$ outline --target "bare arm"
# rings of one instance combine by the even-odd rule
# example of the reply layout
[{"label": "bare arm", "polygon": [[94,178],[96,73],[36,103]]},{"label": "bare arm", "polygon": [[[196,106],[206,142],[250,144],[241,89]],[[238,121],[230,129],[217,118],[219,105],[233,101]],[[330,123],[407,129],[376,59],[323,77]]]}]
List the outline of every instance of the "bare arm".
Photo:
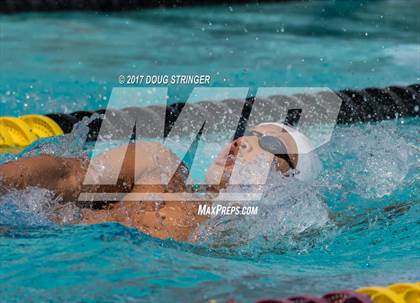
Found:
[{"label": "bare arm", "polygon": [[[109,150],[96,157],[95,160],[103,165],[119,171],[121,169],[117,184],[113,185],[101,186],[83,187],[83,181],[88,169],[89,161],[81,159],[57,157],[50,155],[43,155],[27,158],[21,158],[15,161],[9,162],[0,166],[0,193],[10,188],[21,189],[31,186],[45,188],[54,192],[65,201],[76,201],[82,191],[130,192],[134,185],[134,180],[140,178],[166,166],[175,165],[177,159],[175,155],[162,145],[158,143],[148,142],[138,142],[138,143]],[[115,159],[120,157],[126,151],[122,167],[114,167],[116,162]],[[141,151],[137,160],[135,159],[137,147]],[[94,171],[93,173],[100,174]]]},{"label": "bare arm", "polygon": [[[91,224],[106,222],[118,222],[127,226],[134,227],[143,232],[162,239],[171,238],[184,241],[189,239],[191,234],[201,222],[207,219],[207,217],[198,215],[198,204],[191,202],[179,201],[179,195],[185,191],[186,171],[179,158],[164,146],[158,143],[142,142],[135,146],[130,146],[126,156],[131,157],[130,164],[122,169],[120,177],[127,175],[134,175],[132,170],[135,165],[138,169],[136,173],[134,185],[124,200],[101,209],[83,209],[83,222]],[[140,157],[134,164],[134,152],[137,147]],[[139,199],[135,196],[140,192]],[[108,154],[104,157],[112,156]]]},{"label": "bare arm", "polygon": [[[122,152],[126,152],[116,186],[94,187],[90,190],[98,190],[136,193],[153,191],[155,196],[160,193],[181,192],[185,189],[185,176],[182,166],[178,166],[180,161],[174,154],[161,144],[149,142],[141,142],[110,150],[100,155],[96,159],[104,165],[114,166],[116,157],[120,158]],[[168,201],[160,202],[158,209],[154,201],[126,201],[104,206],[104,208],[95,210],[87,208],[82,210],[84,223],[95,223],[112,221],[135,227],[140,230],[157,237],[164,238],[170,237],[179,240],[187,240],[190,234],[205,217],[197,216],[196,203],[175,201],[170,194],[165,196]],[[86,190],[83,186],[83,181],[88,169],[89,160],[64,158],[47,155],[42,155],[30,158],[23,158],[0,166],[0,188],[5,187],[22,189],[31,186],[46,188],[54,192],[65,201],[77,201],[82,190]],[[167,172],[172,171],[174,167],[182,169],[175,169],[175,176],[167,176],[171,181],[168,186],[160,185],[162,176]],[[152,186],[135,185],[134,179],[139,183],[147,183]],[[135,159],[137,147],[139,151],[140,158]],[[120,170],[119,166],[114,168]],[[58,217],[57,222],[61,222]]]},{"label": "bare arm", "polygon": [[26,158],[22,158],[16,161],[13,161],[0,166],[0,186],[3,191],[12,188],[23,189],[29,186],[39,187],[48,189],[57,193],[65,200],[73,200],[80,192],[80,185],[79,180],[85,171],[85,163],[80,159],[54,157],[50,155],[41,155],[36,157]]}]

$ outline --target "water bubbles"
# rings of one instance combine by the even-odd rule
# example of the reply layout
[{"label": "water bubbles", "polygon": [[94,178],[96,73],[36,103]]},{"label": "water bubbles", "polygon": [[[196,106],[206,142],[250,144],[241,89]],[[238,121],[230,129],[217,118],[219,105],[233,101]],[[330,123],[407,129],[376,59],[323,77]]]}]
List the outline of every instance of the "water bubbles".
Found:
[{"label": "water bubbles", "polygon": [[[227,247],[244,252],[252,250],[280,252],[284,250],[295,249],[302,251],[308,248],[301,240],[306,237],[312,238],[306,244],[316,242],[318,236],[324,232],[330,224],[328,209],[316,188],[307,183],[300,182],[296,179],[286,177],[275,171],[271,171],[266,184],[261,179],[261,168],[266,165],[259,160],[253,165],[244,166],[238,176],[245,180],[236,180],[235,184],[242,181],[248,183],[250,179],[256,184],[264,184],[257,187],[259,191],[263,193],[261,200],[255,201],[219,202],[226,206],[258,206],[258,215],[252,216],[228,216],[224,215],[212,217],[207,223],[198,230],[194,236],[200,241],[216,247]],[[237,187],[231,186],[222,191],[226,193],[234,193],[239,191]],[[243,185],[241,190],[245,192],[250,189]]]},{"label": "water bubbles", "polygon": [[84,117],[81,121],[74,125],[71,133],[58,137],[44,138],[40,139],[29,146],[20,153],[17,157],[31,157],[37,155],[44,154],[57,156],[74,158],[81,157],[86,157],[85,143],[89,132],[89,124],[101,116],[96,113],[89,117]]},{"label": "water bubbles", "polygon": [[361,127],[337,128],[335,135],[330,143],[330,148],[335,151],[329,152],[328,157],[323,160],[329,165],[336,165],[340,168],[330,171],[328,184],[335,184],[340,181],[343,185],[345,190],[356,194],[366,199],[378,199],[391,194],[394,191],[399,188],[409,170],[409,147],[392,122],[386,121],[376,125],[365,125]]},{"label": "water bubbles", "polygon": [[283,27],[280,29],[276,28],[276,33],[280,33],[278,32],[284,33],[285,31],[284,27]]},{"label": "water bubbles", "polygon": [[54,194],[49,190],[35,187],[29,187],[23,190],[11,190],[0,198],[0,225],[7,225],[12,226],[16,225],[21,226],[33,226],[46,225],[52,222],[59,223],[74,223],[79,216],[78,208],[71,204],[62,204],[60,198],[56,198]]},{"label": "water bubbles", "polygon": [[[410,157],[411,149],[402,136],[395,121],[384,121],[377,124],[345,127],[337,127],[331,142],[318,151],[322,158],[325,169],[319,178],[309,183],[303,183],[293,178],[289,178],[275,172],[270,173],[268,183],[259,187],[263,195],[260,201],[221,202],[225,206],[259,206],[258,216],[215,216],[198,229],[194,235],[199,242],[203,242],[213,247],[227,247],[237,252],[254,253],[258,251],[280,252],[293,249],[303,253],[313,245],[330,238],[341,231],[334,226],[337,219],[337,224],[342,224],[339,218],[332,220],[330,214],[339,210],[345,212],[351,209],[364,210],[358,203],[375,202],[390,196],[404,186],[408,172],[413,162]],[[258,161],[255,165],[244,166],[237,175],[239,179],[234,183],[246,184],[248,180],[259,182],[257,177],[261,177],[261,168],[263,164]],[[378,223],[379,217],[371,216],[368,222],[373,229]],[[231,193],[238,192],[238,187],[229,186],[224,192]],[[354,214],[348,214],[346,224],[353,220],[358,220]],[[249,191],[249,187],[243,186],[240,191],[245,192]],[[380,211],[382,205],[377,203]]]}]

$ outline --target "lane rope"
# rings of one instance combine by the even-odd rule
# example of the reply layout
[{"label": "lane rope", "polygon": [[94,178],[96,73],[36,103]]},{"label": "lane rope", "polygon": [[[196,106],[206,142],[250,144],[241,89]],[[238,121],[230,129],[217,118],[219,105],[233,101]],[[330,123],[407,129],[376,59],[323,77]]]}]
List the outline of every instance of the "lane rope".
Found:
[{"label": "lane rope", "polygon": [[[329,292],[321,297],[306,295],[293,296],[286,299],[285,298],[271,299],[264,299],[256,301],[256,303],[291,303],[289,302],[298,303],[420,303],[420,282],[414,283],[396,283],[386,287],[378,286],[363,287],[356,290],[345,290]],[[230,299],[224,303],[241,303],[233,299]],[[215,300],[208,301],[214,303],[220,302]]]},{"label": "lane rope", "polygon": [[[368,88],[360,90],[343,90],[336,93],[342,101],[337,120],[337,124],[362,123],[408,117],[418,117],[420,113],[420,84],[415,84],[402,87],[392,86],[381,89],[375,88]],[[109,122],[125,126],[121,121],[128,121],[134,118],[137,122],[136,135],[146,137],[161,137],[162,129],[153,127],[160,125],[162,112],[166,112],[167,126],[172,125],[179,115],[186,103],[180,102],[166,106],[154,105],[139,107],[133,107],[121,109],[107,109],[107,118]],[[231,110],[243,105],[243,100],[228,99],[217,101],[202,101],[188,104],[192,107],[185,121],[190,121],[206,119],[206,125],[210,126],[208,133],[216,133],[231,129],[232,125],[237,123],[236,119],[228,116],[220,120],[220,113],[227,113]],[[265,98],[256,98],[259,103],[258,112],[253,113],[252,118],[249,122],[250,126],[265,122],[279,121],[285,108],[290,108],[290,104],[298,104],[306,101],[317,110],[317,104],[316,99],[327,98],[332,95],[326,96],[324,92],[313,94],[298,94],[290,96],[276,95]],[[68,114],[60,113],[54,113],[46,115],[58,123],[65,133],[70,132],[74,124],[86,117],[91,117],[94,113],[103,114],[106,109],[100,109],[95,111],[79,111]],[[99,130],[102,124],[102,117],[94,120],[88,125],[90,130],[88,140],[93,141],[97,140]],[[190,125],[185,125],[185,135],[189,135]]]},{"label": "lane rope", "polygon": [[63,135],[64,133],[57,123],[49,117],[40,115],[26,115],[18,118],[16,117],[0,117],[0,152],[4,152],[17,151],[21,148],[23,148],[31,144],[35,141],[41,138]]},{"label": "lane rope", "polygon": [[[125,121],[136,119],[137,126],[135,135],[145,137],[160,137],[163,129],[152,127],[161,125],[162,112],[166,115],[168,127],[174,123],[184,107],[185,103],[181,102],[166,106],[158,105],[153,105],[141,107],[132,107],[120,109],[101,109],[93,111],[80,111],[69,113],[53,113],[45,115],[26,115],[18,118],[14,117],[6,117],[0,118],[0,152],[4,152],[7,148],[26,147],[37,139],[70,133],[75,125],[85,118],[97,114],[98,117],[89,122],[88,142],[98,140],[98,134],[103,122],[103,115],[106,111],[108,125],[119,125],[121,130],[113,128],[113,139],[122,139],[126,136]],[[415,84],[402,87],[392,86],[381,89],[375,88],[368,88],[361,90],[343,90],[336,93],[342,100],[337,120],[337,124],[365,123],[397,118],[416,117],[420,116],[420,84]],[[223,132],[238,122],[234,118],[226,117],[220,120],[220,113],[226,113],[239,106],[243,106],[243,100],[230,99],[218,101],[202,101],[189,104],[192,108],[190,115],[186,121],[191,121],[195,119],[205,117],[206,125],[210,125],[209,133]],[[323,97],[321,92],[311,95],[300,94],[289,96],[277,95],[258,100],[261,105],[257,113],[253,115],[249,124],[252,126],[260,123],[278,120],[284,109],[292,104],[296,103],[296,99],[308,98],[309,102]],[[188,135],[191,128],[186,125],[184,135]],[[316,102],[310,103],[316,106]]]},{"label": "lane rope", "polygon": [[[42,11],[46,12],[59,11],[101,11],[110,12],[114,11],[137,10],[148,8],[159,7],[173,8],[185,6],[210,5],[214,5],[219,4],[226,5],[226,1],[220,0],[203,0],[199,1],[189,0],[150,0],[146,1],[142,0],[76,0],[18,0],[2,0],[0,3],[0,13],[15,13],[31,11]],[[229,5],[234,4],[273,2],[277,2],[280,0],[231,0]],[[290,1],[292,0],[281,0],[283,2]]]}]

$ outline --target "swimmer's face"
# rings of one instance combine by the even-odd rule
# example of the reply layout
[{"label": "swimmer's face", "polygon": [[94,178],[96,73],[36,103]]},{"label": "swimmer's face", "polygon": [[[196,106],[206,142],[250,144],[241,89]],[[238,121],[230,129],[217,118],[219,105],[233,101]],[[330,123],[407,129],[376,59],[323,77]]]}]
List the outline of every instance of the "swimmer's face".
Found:
[{"label": "swimmer's face", "polygon": [[[267,151],[260,146],[258,137],[253,135],[254,136],[244,136],[235,140],[229,144],[221,151],[208,171],[206,179],[209,184],[219,184],[223,187],[227,185],[229,177],[232,172],[235,165],[235,159],[241,163],[241,165],[254,165],[262,161],[266,161],[271,164],[275,155]],[[297,153],[297,147],[290,135],[282,128],[270,125],[259,125],[251,129],[251,131],[255,131],[263,135],[273,136],[279,138],[285,145],[291,158],[292,162],[297,163],[297,155],[290,155]],[[276,158],[276,165],[278,170],[284,173],[289,170],[289,166],[285,160]],[[222,176],[220,184],[217,180]]]}]

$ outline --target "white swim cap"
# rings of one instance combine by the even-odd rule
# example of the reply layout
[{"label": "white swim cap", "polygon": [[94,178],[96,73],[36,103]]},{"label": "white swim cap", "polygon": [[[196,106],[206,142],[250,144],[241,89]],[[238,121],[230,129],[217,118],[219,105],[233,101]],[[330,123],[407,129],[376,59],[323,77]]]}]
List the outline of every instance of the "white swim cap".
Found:
[{"label": "white swim cap", "polygon": [[268,122],[270,123],[262,123],[258,125],[265,126],[273,126],[281,128],[287,131],[289,135],[293,138],[297,147],[298,153],[298,161],[295,169],[299,172],[295,176],[298,180],[306,181],[313,180],[320,172],[322,168],[322,165],[309,138],[294,128],[286,125],[282,123]]}]

